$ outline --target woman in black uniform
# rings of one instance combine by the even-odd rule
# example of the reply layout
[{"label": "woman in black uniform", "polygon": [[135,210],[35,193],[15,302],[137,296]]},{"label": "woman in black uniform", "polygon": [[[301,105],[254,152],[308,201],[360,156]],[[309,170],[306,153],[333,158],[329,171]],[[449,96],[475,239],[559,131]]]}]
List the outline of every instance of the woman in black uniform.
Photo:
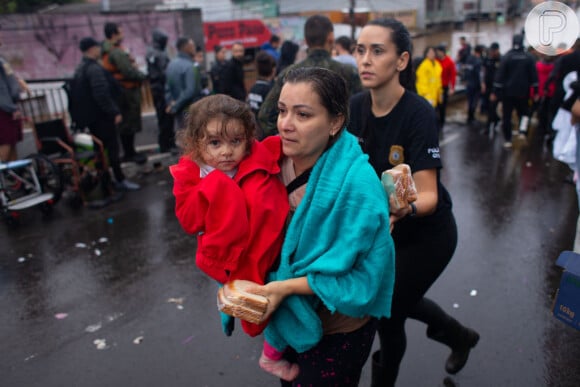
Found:
[{"label": "woman in black uniform", "polygon": [[396,251],[396,269],[395,286],[391,318],[381,320],[378,328],[381,350],[373,354],[373,386],[390,386],[395,384],[400,364],[406,348],[405,320],[410,317],[424,322],[428,325],[427,336],[451,347],[452,353],[445,364],[447,372],[455,374],[466,364],[470,349],[474,347],[479,339],[477,332],[463,326],[424,295],[446,267],[454,253],[457,243],[457,229],[452,210],[451,198],[440,180],[441,160],[439,150],[437,123],[435,111],[425,99],[404,88],[412,80],[411,55],[412,50],[410,34],[401,23],[393,19],[378,19],[370,22],[362,29],[358,39],[355,54],[362,83],[367,90],[351,97],[351,119],[348,129],[358,137],[362,148],[369,156],[369,160],[378,175],[400,163],[410,164],[419,198],[407,207],[391,214],[392,233]]}]

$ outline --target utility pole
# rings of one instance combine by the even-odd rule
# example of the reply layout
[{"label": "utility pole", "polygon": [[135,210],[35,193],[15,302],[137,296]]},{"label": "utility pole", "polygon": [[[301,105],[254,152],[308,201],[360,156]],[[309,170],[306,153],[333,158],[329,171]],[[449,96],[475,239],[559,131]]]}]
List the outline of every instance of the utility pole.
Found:
[{"label": "utility pole", "polygon": [[349,17],[349,19],[351,27],[351,38],[354,42],[355,37],[356,25],[354,9],[355,11],[355,4],[356,0],[350,0]]}]

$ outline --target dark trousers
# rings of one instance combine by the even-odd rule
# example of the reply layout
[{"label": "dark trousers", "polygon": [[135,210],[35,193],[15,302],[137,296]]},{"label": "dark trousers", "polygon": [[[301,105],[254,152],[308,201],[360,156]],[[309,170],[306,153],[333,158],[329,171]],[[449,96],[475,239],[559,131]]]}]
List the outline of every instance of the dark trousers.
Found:
[{"label": "dark trousers", "polygon": [[443,271],[453,256],[457,243],[457,228],[453,215],[450,211],[436,226],[431,225],[417,227],[414,237],[398,238],[396,223],[393,233],[396,251],[396,271],[394,293],[392,303],[391,318],[379,320],[378,332],[381,346],[381,357],[380,362],[394,381],[398,373],[400,364],[406,350],[407,341],[405,330],[405,323],[407,318],[413,318],[423,322],[434,329],[438,329],[442,326],[453,319],[432,301],[423,297]]},{"label": "dark trousers", "polygon": [[497,109],[499,101],[497,99],[493,101],[489,100],[488,99],[487,120],[487,127],[489,128],[492,124],[494,125],[501,120],[497,112]]},{"label": "dark trousers", "polygon": [[113,120],[104,120],[97,123],[89,128],[90,132],[100,140],[102,141],[104,149],[107,151],[109,165],[113,171],[115,180],[119,182],[124,180],[125,176],[121,168],[121,164],[119,154],[119,144],[117,130]]},{"label": "dark trousers", "polygon": [[516,110],[518,118],[518,122],[524,116],[528,116],[529,114],[528,97],[504,97],[502,100],[502,128],[505,140],[510,142],[512,138],[512,114],[514,109]]},{"label": "dark trousers", "polygon": [[154,103],[158,125],[159,132],[158,133],[158,144],[161,152],[166,152],[175,146],[174,123],[174,117],[170,114],[166,113],[166,106],[164,91],[162,90],[152,90],[152,95]]},{"label": "dark trousers", "polygon": [[371,350],[376,332],[377,322],[374,318],[354,332],[325,335],[315,347],[303,353],[298,353],[289,347],[283,357],[292,363],[298,363],[300,370],[298,377],[292,382],[281,381],[282,387],[299,386],[327,386],[358,387],[362,369],[368,358]]},{"label": "dark trousers", "polygon": [[475,117],[475,114],[481,94],[481,90],[474,88],[469,88],[469,86],[466,90],[467,97],[468,103],[468,117],[467,121],[470,122],[474,121]]}]

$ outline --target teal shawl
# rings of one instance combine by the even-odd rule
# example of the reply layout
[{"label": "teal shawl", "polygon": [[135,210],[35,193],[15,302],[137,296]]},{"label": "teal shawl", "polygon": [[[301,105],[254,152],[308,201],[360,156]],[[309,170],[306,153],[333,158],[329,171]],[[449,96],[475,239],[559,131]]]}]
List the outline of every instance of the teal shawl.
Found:
[{"label": "teal shawl", "polygon": [[394,246],[389,230],[388,200],[380,182],[353,135],[344,130],[335,143],[316,162],[307,184],[305,194],[288,227],[281,253],[281,261],[278,269],[270,274],[268,282],[306,276],[315,296],[294,295],[287,297],[273,315],[265,331],[266,340],[281,351],[288,345],[300,353],[310,349],[320,341],[323,333],[321,322],[316,312],[317,307],[321,301],[332,313],[336,311],[352,317],[389,317],[394,284],[395,262]]}]

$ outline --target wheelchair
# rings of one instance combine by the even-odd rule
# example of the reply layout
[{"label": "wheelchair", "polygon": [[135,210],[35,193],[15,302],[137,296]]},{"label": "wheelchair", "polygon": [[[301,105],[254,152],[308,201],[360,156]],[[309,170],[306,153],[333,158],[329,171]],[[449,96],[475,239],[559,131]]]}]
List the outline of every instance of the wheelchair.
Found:
[{"label": "wheelchair", "polygon": [[63,187],[60,172],[55,164],[43,155],[33,155],[28,158],[9,162],[0,162],[0,210],[2,218],[10,225],[16,225],[21,211],[37,205],[45,216],[51,215],[54,206],[61,196]]},{"label": "wheelchair", "polygon": [[69,204],[74,208],[85,206],[96,208],[103,206],[113,194],[112,181],[109,171],[107,156],[102,142],[95,136],[88,133],[78,132],[72,134],[62,118],[58,118],[42,122],[35,122],[33,128],[38,154],[45,156],[57,166],[61,176],[63,187],[63,193]]}]

